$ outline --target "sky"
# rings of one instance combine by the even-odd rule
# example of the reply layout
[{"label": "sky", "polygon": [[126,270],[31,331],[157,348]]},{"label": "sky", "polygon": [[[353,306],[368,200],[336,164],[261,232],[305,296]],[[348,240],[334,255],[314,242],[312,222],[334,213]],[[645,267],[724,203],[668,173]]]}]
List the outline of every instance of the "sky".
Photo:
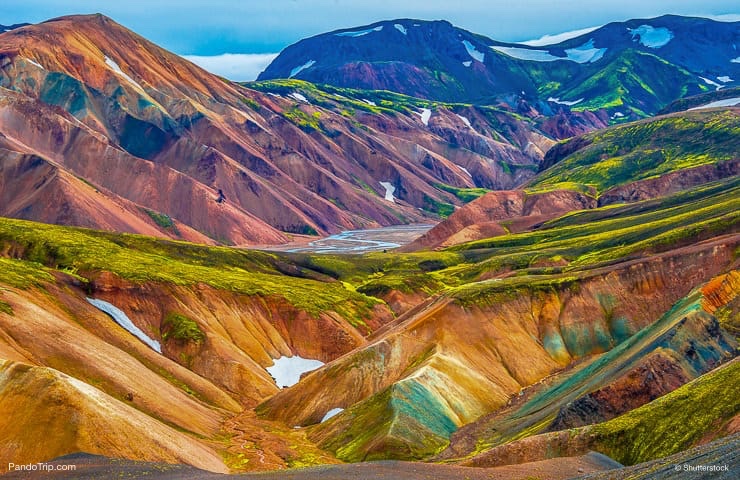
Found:
[{"label": "sky", "polygon": [[251,80],[285,47],[301,39],[336,29],[353,27],[396,18],[413,18],[425,20],[445,19],[458,26],[500,41],[519,42],[635,18],[649,18],[669,13],[682,15],[715,16],[740,20],[740,9],[736,0],[556,0],[369,0],[121,0],[0,0],[0,25],[27,22],[34,23],[58,16],[79,13],[102,13],[167,49],[184,56],[210,70],[233,80]]}]

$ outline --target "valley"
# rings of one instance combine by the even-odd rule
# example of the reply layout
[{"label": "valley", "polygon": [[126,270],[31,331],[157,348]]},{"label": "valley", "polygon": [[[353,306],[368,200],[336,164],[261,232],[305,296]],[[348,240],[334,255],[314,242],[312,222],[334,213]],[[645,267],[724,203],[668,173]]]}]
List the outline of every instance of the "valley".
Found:
[{"label": "valley", "polygon": [[[735,478],[740,440],[739,362],[740,320],[740,118],[738,65],[728,44],[740,39],[739,23],[670,15],[610,24],[553,45],[536,46],[495,41],[441,21],[391,20],[321,34],[288,46],[255,81],[239,83],[211,74],[100,14],[66,16],[35,24],[14,25],[0,34],[0,412],[0,474],[5,478],[251,478],[502,478],[674,478],[673,464],[716,463],[729,467],[714,478]],[[76,471],[22,471],[9,466],[39,464],[76,466]],[[712,55],[699,56],[703,44],[715,45]]]}]

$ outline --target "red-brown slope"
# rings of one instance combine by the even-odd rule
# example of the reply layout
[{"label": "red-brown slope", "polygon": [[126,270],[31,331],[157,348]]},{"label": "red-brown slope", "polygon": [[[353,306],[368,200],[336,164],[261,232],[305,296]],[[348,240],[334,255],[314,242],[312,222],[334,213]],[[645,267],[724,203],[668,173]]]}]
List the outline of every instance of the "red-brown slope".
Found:
[{"label": "red-brown slope", "polygon": [[571,211],[596,207],[596,200],[578,192],[563,190],[532,194],[519,190],[490,192],[454,212],[450,217],[437,225],[415,241],[404,247],[406,251],[434,248],[440,248],[478,239],[525,231],[536,225],[560,216]]},{"label": "red-brown slope", "polygon": [[16,152],[0,148],[0,216],[34,220],[46,223],[69,225],[111,231],[138,233],[160,237],[181,239],[200,243],[213,244],[213,240],[188,226],[176,221],[166,228],[157,224],[144,208],[105,189],[96,187],[74,176],[45,159],[36,155]]}]

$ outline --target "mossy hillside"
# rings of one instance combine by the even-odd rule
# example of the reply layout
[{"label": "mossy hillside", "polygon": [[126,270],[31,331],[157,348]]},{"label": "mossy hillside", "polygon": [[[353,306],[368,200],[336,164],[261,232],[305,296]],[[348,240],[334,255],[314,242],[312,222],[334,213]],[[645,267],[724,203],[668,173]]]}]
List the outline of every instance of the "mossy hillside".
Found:
[{"label": "mossy hillside", "polygon": [[590,144],[572,154],[543,173],[528,187],[535,191],[558,188],[560,184],[573,187],[573,183],[595,188],[599,193],[617,185],[655,177],[683,169],[735,159],[740,148],[740,114],[731,110],[708,110],[682,113],[619,126],[586,135]]},{"label": "mossy hillside", "polygon": [[[378,114],[391,114],[402,113],[407,114],[416,111],[421,108],[436,108],[442,106],[452,106],[453,104],[442,103],[413,97],[389,91],[367,90],[346,88],[323,84],[319,85],[296,79],[280,79],[243,83],[242,85],[254,90],[284,95],[297,92],[304,96],[311,104],[334,111],[338,113],[346,112],[351,114],[356,111]],[[376,104],[374,105],[365,101],[366,100]]]},{"label": "mossy hillside", "polygon": [[[438,276],[447,286],[458,286],[451,292],[463,302],[484,301],[489,294],[515,293],[522,289],[539,289],[553,287],[567,287],[587,275],[595,267],[611,264],[648,253],[657,253],[738,230],[740,202],[740,181],[734,179],[679,194],[662,200],[650,200],[637,204],[602,208],[566,216],[545,225],[536,231],[497,237],[456,246],[451,249],[466,257],[466,262],[438,272]],[[481,275],[509,271],[509,277],[481,282],[476,281]],[[536,267],[539,262],[554,264],[549,267]]]},{"label": "mossy hillside", "polygon": [[49,272],[49,270],[38,263],[0,257],[0,282],[4,284],[19,288],[25,289],[40,285],[45,282],[53,281],[53,277]]},{"label": "mossy hillside", "polygon": [[[224,247],[208,247],[182,242],[162,240],[136,235],[108,233],[70,227],[63,227],[10,219],[0,219],[0,244],[5,251],[13,251],[25,261],[0,259],[13,268],[9,270],[9,282],[24,287],[36,282],[51,279],[32,261],[52,269],[68,269],[80,272],[110,271],[134,283],[159,282],[181,285],[207,284],[215,288],[250,295],[284,298],[290,304],[313,315],[328,311],[336,311],[350,322],[359,324],[369,316],[372,308],[378,301],[348,289],[340,282],[325,282],[281,274],[277,267],[278,255],[265,252],[241,250]],[[297,275],[306,269],[296,268]]]},{"label": "mossy hillside", "polygon": [[492,191],[484,188],[461,188],[439,183],[434,185],[438,189],[445,191],[454,195],[460,200],[466,203],[470,202]]},{"label": "mossy hillside", "polygon": [[622,52],[605,67],[601,65],[591,67],[596,71],[580,82],[575,87],[563,92],[557,92],[562,99],[573,100],[585,99],[571,108],[575,111],[596,110],[603,108],[629,110],[642,117],[648,116],[644,111],[655,111],[692,90],[698,93],[704,86],[698,83],[695,75],[653,54],[631,49]]},{"label": "mossy hillside", "polygon": [[607,422],[582,429],[583,433],[596,436],[595,449],[608,455],[623,464],[630,465],[668,456],[680,452],[698,444],[707,436],[721,432],[726,423],[740,412],[740,397],[737,393],[737,382],[740,377],[740,362],[736,360],[707,374],[648,404]]},{"label": "mossy hillside", "polygon": [[289,259],[302,267],[330,276],[345,283],[367,295],[376,296],[395,290],[405,293],[420,292],[435,293],[445,287],[436,273],[464,261],[464,257],[458,253],[445,252],[384,253],[374,252],[361,255],[292,254]]}]

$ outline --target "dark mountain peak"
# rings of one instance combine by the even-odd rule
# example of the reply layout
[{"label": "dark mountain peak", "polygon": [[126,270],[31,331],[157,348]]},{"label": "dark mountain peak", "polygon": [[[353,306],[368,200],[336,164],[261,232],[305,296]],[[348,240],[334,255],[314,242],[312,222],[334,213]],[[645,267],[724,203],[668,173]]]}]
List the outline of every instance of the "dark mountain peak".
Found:
[{"label": "dark mountain peak", "polygon": [[0,24],[0,33],[2,33],[26,26],[31,25],[28,23],[18,23],[16,24],[8,25],[4,25]]},{"label": "dark mountain peak", "polygon": [[387,90],[435,100],[492,103],[503,101],[514,107],[520,97],[586,110],[608,109],[619,120],[650,115],[677,98],[713,89],[729,87],[740,78],[737,47],[740,43],[739,22],[719,22],[707,19],[666,15],[661,17],[610,23],[588,33],[552,45],[540,46],[499,42],[457,27],[446,21],[429,21],[409,19],[390,20],[318,35],[289,46],[268,66],[258,79],[294,78],[342,87]]}]

